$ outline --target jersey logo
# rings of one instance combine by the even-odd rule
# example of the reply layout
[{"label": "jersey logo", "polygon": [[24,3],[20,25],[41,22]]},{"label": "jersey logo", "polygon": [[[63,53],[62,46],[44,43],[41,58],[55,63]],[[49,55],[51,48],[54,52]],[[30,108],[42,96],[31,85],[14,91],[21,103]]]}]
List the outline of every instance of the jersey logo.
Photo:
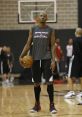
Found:
[{"label": "jersey logo", "polygon": [[34,34],[34,38],[48,38],[48,32],[35,32]]}]

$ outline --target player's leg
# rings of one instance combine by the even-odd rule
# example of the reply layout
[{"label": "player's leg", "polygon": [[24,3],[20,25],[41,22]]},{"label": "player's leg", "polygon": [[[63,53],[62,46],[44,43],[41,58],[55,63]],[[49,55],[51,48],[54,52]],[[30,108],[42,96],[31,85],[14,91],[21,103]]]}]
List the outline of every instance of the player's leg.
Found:
[{"label": "player's leg", "polygon": [[40,103],[40,95],[41,89],[40,85],[41,79],[41,74],[40,61],[38,60],[36,61],[34,61],[33,66],[33,74],[34,88],[35,102],[35,103],[34,107],[29,111],[33,112],[37,112],[41,110]]},{"label": "player's leg", "polygon": [[75,69],[77,68],[74,68],[74,64],[75,64],[72,58],[71,60],[70,58],[68,71],[67,80],[67,84],[69,88],[69,92],[67,92],[67,94],[63,97],[66,98],[70,98],[76,95],[75,94],[73,87],[73,82],[72,75],[76,70]]},{"label": "player's leg", "polygon": [[44,67],[45,77],[47,84],[47,91],[49,96],[49,100],[50,106],[49,105],[50,108],[49,109],[51,113],[56,113],[57,111],[54,105],[54,91],[53,82],[53,78],[52,73],[50,68],[51,60],[44,60],[43,63]]},{"label": "player's leg", "polygon": [[[79,98],[82,98],[82,62],[79,63],[80,69],[80,93],[77,94],[78,99]],[[81,103],[82,103],[82,102],[81,101]]]},{"label": "player's leg", "polygon": [[9,81],[8,77],[9,69],[8,64],[4,63],[2,65],[2,86],[5,87],[9,87]]}]

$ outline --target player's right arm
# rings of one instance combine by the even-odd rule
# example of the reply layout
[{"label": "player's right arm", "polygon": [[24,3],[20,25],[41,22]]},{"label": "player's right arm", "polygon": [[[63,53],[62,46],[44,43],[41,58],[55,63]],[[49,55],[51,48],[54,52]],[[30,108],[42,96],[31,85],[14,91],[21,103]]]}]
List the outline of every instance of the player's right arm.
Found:
[{"label": "player's right arm", "polygon": [[28,39],[23,49],[19,58],[19,61],[22,66],[23,63],[23,59],[22,59],[28,52],[31,46],[32,42],[32,29],[30,29]]},{"label": "player's right arm", "polygon": [[23,58],[28,52],[31,46],[32,42],[32,29],[30,29],[29,34],[29,36],[27,41],[24,47],[20,56],[20,58]]}]

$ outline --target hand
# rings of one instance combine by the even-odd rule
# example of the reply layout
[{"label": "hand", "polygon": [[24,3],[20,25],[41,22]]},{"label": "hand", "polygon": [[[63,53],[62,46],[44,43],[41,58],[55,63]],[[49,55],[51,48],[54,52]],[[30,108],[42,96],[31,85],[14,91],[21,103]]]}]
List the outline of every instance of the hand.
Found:
[{"label": "hand", "polygon": [[21,66],[23,67],[23,58],[21,57],[20,56],[19,61]]},{"label": "hand", "polygon": [[74,58],[74,55],[72,55],[72,57],[70,59],[72,62]]},{"label": "hand", "polygon": [[55,69],[55,62],[52,61],[51,64],[50,68],[53,73]]},{"label": "hand", "polygon": [[60,61],[61,60],[57,58],[57,62],[59,63]]},{"label": "hand", "polygon": [[56,62],[60,62],[60,61],[56,56],[55,60]]},{"label": "hand", "polygon": [[9,64],[9,68],[13,68],[13,64]]}]

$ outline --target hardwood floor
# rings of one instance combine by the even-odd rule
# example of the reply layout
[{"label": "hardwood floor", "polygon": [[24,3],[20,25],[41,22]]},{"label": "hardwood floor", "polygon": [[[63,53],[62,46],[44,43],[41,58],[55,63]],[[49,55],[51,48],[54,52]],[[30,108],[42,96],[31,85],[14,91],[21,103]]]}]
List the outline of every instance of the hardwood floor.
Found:
[{"label": "hardwood floor", "polygon": [[64,95],[66,94],[67,90],[67,86],[62,84],[63,85],[61,85],[57,84],[59,85],[54,85],[54,90],[55,88],[54,95],[54,100],[55,106],[58,111],[57,114],[50,114],[49,109],[49,103],[48,96],[46,90],[46,85],[42,85],[41,88],[42,89],[41,94],[41,108],[42,108],[40,112],[36,113],[30,113],[30,109],[33,107],[34,103],[33,86],[34,85],[13,86],[15,87],[9,88],[2,88],[0,85],[0,117],[82,117],[82,105],[76,105],[78,104],[78,100],[75,98],[77,97],[75,97],[71,99],[64,99]]}]

